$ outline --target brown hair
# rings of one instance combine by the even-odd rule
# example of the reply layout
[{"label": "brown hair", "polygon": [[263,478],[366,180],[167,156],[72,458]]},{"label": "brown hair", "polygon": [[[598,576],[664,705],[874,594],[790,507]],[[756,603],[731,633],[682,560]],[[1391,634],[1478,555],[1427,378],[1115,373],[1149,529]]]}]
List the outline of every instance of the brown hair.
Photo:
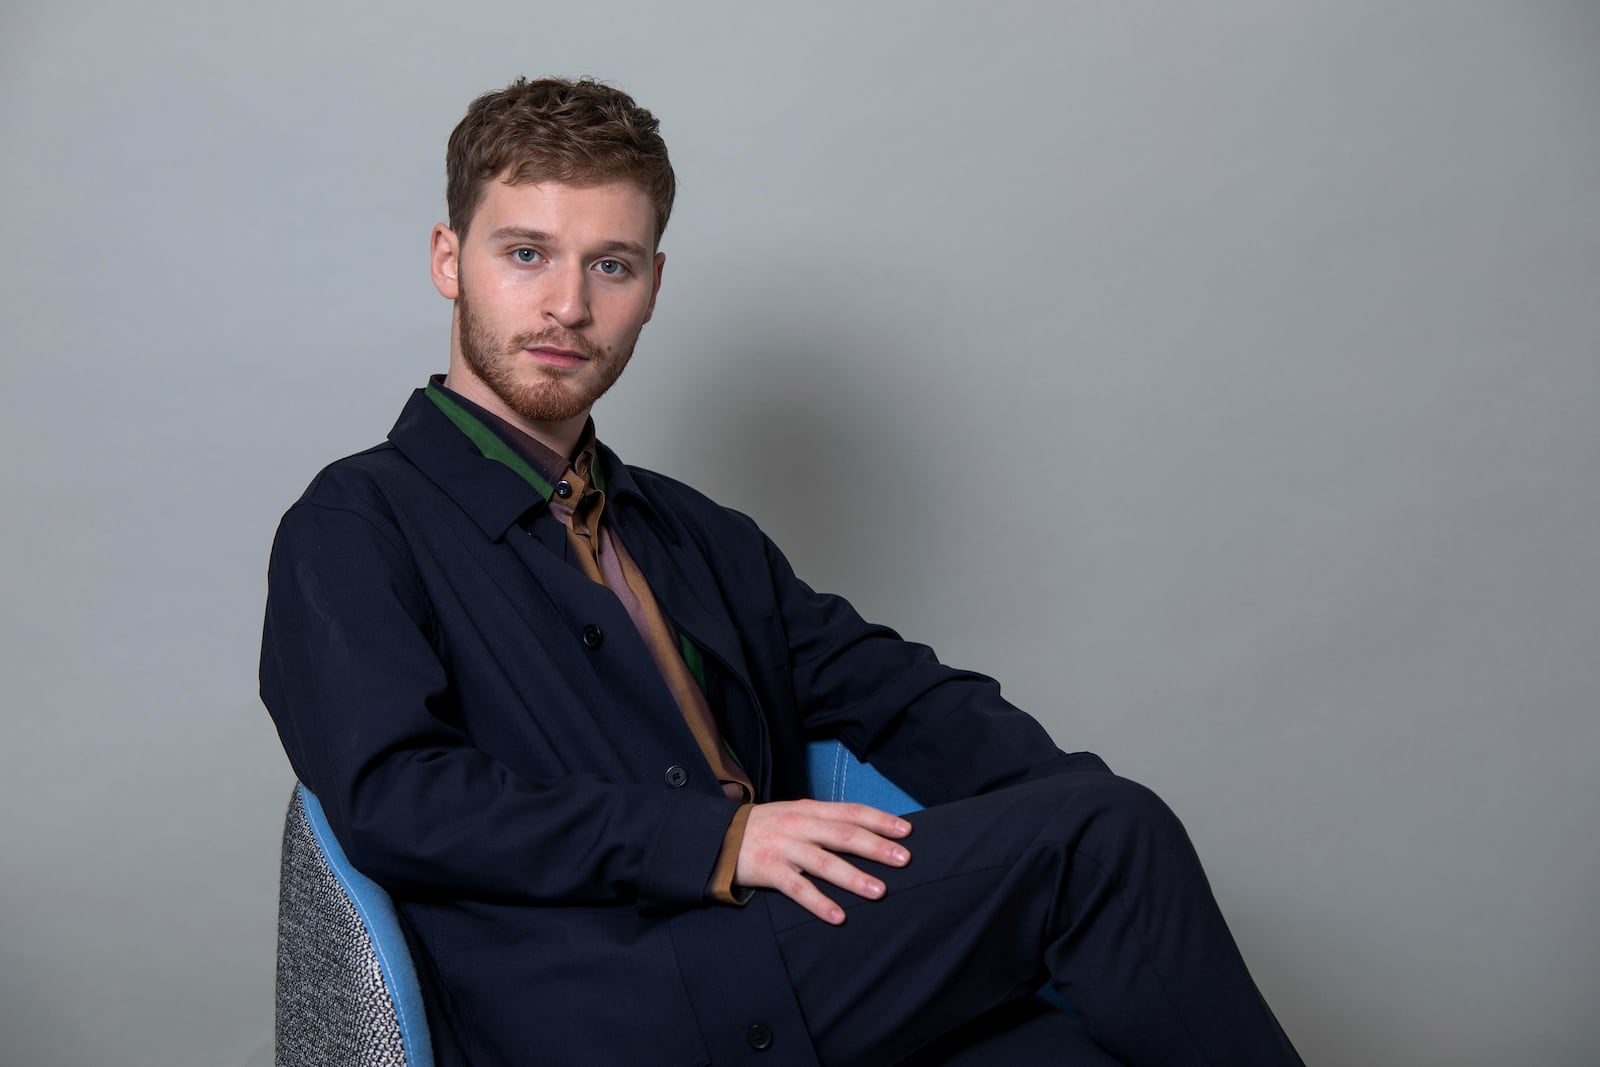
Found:
[{"label": "brown hair", "polygon": [[530,81],[520,77],[504,89],[487,93],[475,99],[449,137],[446,155],[446,196],[450,227],[463,238],[488,183],[503,176],[512,185],[550,181],[583,186],[621,180],[637,182],[651,198],[655,209],[657,241],[665,230],[675,194],[675,179],[657,119],[622,91],[587,78],[576,81],[552,78]]}]

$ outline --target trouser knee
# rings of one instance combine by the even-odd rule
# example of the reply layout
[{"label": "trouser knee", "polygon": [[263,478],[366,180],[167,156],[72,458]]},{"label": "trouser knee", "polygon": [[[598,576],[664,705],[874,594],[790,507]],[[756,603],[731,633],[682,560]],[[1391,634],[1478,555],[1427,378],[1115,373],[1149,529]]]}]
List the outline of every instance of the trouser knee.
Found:
[{"label": "trouser knee", "polygon": [[1046,834],[1105,860],[1192,854],[1187,834],[1175,813],[1155,792],[1137,782],[1107,774],[1084,775],[1081,782],[1064,783],[1053,826]]}]

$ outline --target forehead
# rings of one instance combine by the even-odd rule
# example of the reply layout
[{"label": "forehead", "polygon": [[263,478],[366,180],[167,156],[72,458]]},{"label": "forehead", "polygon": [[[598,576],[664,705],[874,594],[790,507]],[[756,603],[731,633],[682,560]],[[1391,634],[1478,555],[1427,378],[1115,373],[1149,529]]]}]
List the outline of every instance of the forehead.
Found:
[{"label": "forehead", "polygon": [[577,185],[550,181],[514,184],[501,180],[489,182],[471,224],[472,234],[487,237],[501,229],[531,230],[576,243],[625,241],[653,249],[655,242],[655,210],[649,195],[637,182],[621,181]]}]

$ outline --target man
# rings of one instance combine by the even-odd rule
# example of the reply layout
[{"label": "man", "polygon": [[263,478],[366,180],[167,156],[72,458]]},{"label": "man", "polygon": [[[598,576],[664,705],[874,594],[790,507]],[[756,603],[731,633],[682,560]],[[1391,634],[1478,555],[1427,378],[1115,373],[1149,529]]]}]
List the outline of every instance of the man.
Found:
[{"label": "man", "polygon": [[[592,82],[521,81],[475,101],[447,145],[448,221],[432,231],[432,278],[454,307],[449,372],[413,394],[385,444],[327,467],[285,517],[273,546],[261,687],[296,773],[318,797],[352,862],[391,891],[416,954],[440,1062],[596,1064],[1007,1062],[1279,1064],[1300,1062],[1250,980],[1179,823],[1149,791],[1112,775],[1095,755],[1064,753],[986,677],[956,670],[800,582],[756,525],[673,480],[625,464],[595,439],[589,410],[624,370],[660,291],[674,178],[655,119],[623,93]],[[834,735],[931,807],[906,819],[865,807],[804,800],[803,742]],[[1074,1005],[1069,1014],[1033,995],[1048,980]]]}]

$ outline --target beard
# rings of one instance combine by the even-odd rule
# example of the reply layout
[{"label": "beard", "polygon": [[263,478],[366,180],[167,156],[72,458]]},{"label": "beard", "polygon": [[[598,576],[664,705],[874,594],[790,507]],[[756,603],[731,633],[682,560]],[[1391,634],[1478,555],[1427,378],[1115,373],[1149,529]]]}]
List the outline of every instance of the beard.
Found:
[{"label": "beard", "polygon": [[[632,342],[624,349],[608,349],[558,326],[505,338],[477,320],[463,287],[456,299],[462,356],[469,369],[513,412],[533,422],[550,423],[566,421],[586,412],[618,379],[633,354]],[[564,374],[542,367],[518,367],[524,360],[523,349],[547,344],[579,352],[589,363]]]}]

